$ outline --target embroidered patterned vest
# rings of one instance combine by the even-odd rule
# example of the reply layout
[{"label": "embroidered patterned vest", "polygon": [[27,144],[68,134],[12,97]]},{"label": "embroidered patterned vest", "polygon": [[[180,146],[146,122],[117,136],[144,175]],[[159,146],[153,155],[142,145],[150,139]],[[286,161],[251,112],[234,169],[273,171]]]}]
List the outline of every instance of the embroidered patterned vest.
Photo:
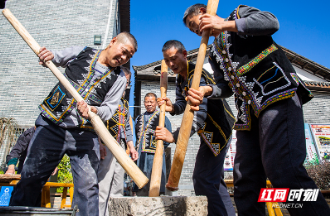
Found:
[{"label": "embroidered patterned vest", "polygon": [[[85,47],[83,51],[67,66],[64,75],[72,85],[90,106],[100,106],[109,90],[117,79],[121,69],[118,67],[114,69],[109,68],[105,74],[101,77],[92,81],[92,78],[95,73],[94,68],[99,56],[100,51],[87,47]],[[70,113],[76,106],[76,101],[67,91],[60,82],[54,87],[54,88],[39,107],[43,115],[44,116],[56,124],[60,124]],[[89,122],[81,117],[78,118],[79,127],[93,129],[93,128]]]},{"label": "embroidered patterned vest", "polygon": [[111,134],[117,141],[119,144],[120,140],[120,134],[121,130],[123,130],[125,137],[125,141],[126,139],[126,134],[125,127],[127,123],[127,115],[129,112],[129,106],[128,101],[123,98],[121,98],[122,104],[120,104],[118,109],[116,110],[114,114],[110,120],[107,120],[107,128]]},{"label": "embroidered patterned vest", "polygon": [[137,118],[135,129],[138,141],[137,143],[137,147],[135,148],[139,149],[139,148],[142,143],[142,152],[155,153],[156,148],[156,144],[157,142],[153,134],[154,134],[155,130],[159,123],[159,111],[155,110],[148,121],[145,125],[144,118],[144,114],[140,114]]},{"label": "embroidered patterned vest", "polygon": [[[231,136],[234,123],[235,119],[229,106],[225,100],[221,99],[207,99],[207,117],[204,122],[203,126],[198,132],[198,134],[204,141],[209,147],[216,157],[220,152],[226,145],[228,141]],[[195,64],[190,63],[188,64],[189,68],[188,73],[187,86],[182,90],[182,94],[185,98],[187,96],[187,92],[194,75]],[[207,71],[203,70],[201,75],[205,80],[207,85],[215,83],[211,75]],[[179,75],[177,78],[177,87],[181,85],[182,77]]]},{"label": "embroidered patterned vest", "polygon": [[[212,46],[210,54],[210,63],[214,69],[219,70],[220,73],[224,73],[224,79],[228,82],[229,86],[235,94],[235,101],[238,112],[237,121],[235,125],[235,130],[250,130],[251,124],[250,109],[252,108],[256,117],[258,117],[261,111],[271,104],[280,100],[283,100],[294,96],[296,91],[302,98],[303,103],[308,102],[313,96],[300,79],[296,73],[293,67],[282,50],[273,40],[271,36],[243,36],[233,32],[224,31],[215,40]],[[239,7],[226,19],[231,20],[239,19]]]}]

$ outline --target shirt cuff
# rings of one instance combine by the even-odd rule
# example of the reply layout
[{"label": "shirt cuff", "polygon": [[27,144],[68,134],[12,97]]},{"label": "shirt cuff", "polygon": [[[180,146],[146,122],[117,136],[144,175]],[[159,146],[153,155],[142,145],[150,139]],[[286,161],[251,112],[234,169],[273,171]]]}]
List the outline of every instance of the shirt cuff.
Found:
[{"label": "shirt cuff", "polygon": [[212,92],[211,95],[207,97],[207,99],[218,98],[220,97],[222,92],[221,89],[218,88],[217,85],[208,85],[212,88]]},{"label": "shirt cuff", "polygon": [[[60,67],[60,59],[56,53],[56,51],[54,50],[49,50],[54,56],[55,57],[51,60],[56,67]],[[44,67],[47,67],[46,64],[41,65]]]},{"label": "shirt cuff", "polygon": [[18,158],[13,158],[9,160],[7,164],[8,166],[11,165],[15,165],[15,167],[18,161]]},{"label": "shirt cuff", "polygon": [[180,114],[180,109],[179,111],[180,107],[176,104],[173,104],[174,112],[169,114],[173,115],[171,116],[178,115]]},{"label": "shirt cuff", "polygon": [[127,135],[126,140],[126,142],[133,141],[133,136],[131,135]]},{"label": "shirt cuff", "polygon": [[96,107],[95,105],[95,107],[97,111],[97,113],[96,114],[100,117],[103,122],[105,122],[108,120],[104,119],[106,117],[103,115],[105,111],[104,109],[107,109],[109,107]]},{"label": "shirt cuff", "polygon": [[247,34],[246,30],[247,32],[246,18],[239,18],[241,19],[236,19],[235,21],[237,29],[239,34]]},{"label": "shirt cuff", "polygon": [[179,128],[174,132],[172,134],[175,141],[175,145],[177,142],[177,141],[179,133]]}]

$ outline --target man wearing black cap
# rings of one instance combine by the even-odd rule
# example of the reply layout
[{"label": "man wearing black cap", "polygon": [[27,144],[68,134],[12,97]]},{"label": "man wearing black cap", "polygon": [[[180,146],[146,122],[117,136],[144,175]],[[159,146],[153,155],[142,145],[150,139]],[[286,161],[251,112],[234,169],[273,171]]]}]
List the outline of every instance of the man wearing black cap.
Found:
[{"label": "man wearing black cap", "polygon": [[0,9],[4,9],[5,8],[5,4],[6,0],[0,0]]}]

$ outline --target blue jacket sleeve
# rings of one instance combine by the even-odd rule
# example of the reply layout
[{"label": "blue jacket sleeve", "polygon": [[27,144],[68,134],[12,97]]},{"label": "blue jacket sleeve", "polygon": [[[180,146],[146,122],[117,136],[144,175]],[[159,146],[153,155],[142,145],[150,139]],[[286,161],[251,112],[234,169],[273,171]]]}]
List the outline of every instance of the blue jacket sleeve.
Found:
[{"label": "blue jacket sleeve", "polygon": [[[172,132],[172,128],[171,123],[167,117],[165,115],[165,127],[166,127],[168,131]],[[170,143],[166,142],[164,142],[164,148],[167,148],[168,147]]]},{"label": "blue jacket sleeve", "polygon": [[129,141],[133,141],[133,131],[132,133],[133,127],[131,130],[130,120],[131,116],[129,111],[126,117],[126,123],[125,127],[126,135],[126,139],[127,143]]}]

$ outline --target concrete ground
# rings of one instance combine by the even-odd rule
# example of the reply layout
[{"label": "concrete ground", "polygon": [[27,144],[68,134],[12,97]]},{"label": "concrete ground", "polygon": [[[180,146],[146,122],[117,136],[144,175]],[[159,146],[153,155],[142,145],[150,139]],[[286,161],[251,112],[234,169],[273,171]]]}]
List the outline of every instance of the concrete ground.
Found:
[{"label": "concrete ground", "polygon": [[141,215],[148,216],[207,216],[207,198],[204,196],[163,196],[159,197],[124,197],[112,198],[109,202],[109,215],[120,215],[137,216]]}]

